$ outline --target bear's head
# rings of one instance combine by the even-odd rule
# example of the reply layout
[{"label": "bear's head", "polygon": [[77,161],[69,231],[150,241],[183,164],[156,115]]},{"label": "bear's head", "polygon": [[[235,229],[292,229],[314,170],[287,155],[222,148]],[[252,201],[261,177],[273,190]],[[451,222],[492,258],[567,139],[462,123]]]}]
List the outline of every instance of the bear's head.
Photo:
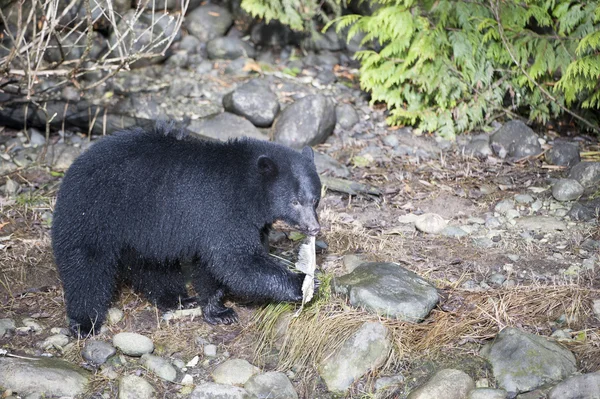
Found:
[{"label": "bear's head", "polygon": [[264,183],[269,216],[274,220],[280,220],[308,235],[315,235],[321,230],[316,210],[321,196],[321,184],[314,161],[314,153],[310,147],[305,147],[300,153],[290,150],[276,156],[268,155],[261,155],[257,162],[259,171]]}]

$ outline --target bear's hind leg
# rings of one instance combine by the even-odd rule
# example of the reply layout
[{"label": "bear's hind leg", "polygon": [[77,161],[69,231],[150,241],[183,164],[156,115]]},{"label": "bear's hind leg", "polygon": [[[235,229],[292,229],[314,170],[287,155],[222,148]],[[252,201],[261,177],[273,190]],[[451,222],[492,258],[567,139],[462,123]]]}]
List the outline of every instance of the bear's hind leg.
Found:
[{"label": "bear's hind leg", "polygon": [[132,263],[130,261],[125,264],[126,270],[126,278],[134,290],[144,295],[146,299],[153,303],[162,311],[170,310],[178,308],[182,300],[188,296],[185,286],[185,280],[179,262],[174,261],[162,262],[155,262],[148,260],[139,259]]},{"label": "bear's hind leg", "polygon": [[61,279],[63,283],[67,314],[71,330],[78,336],[83,337],[89,336],[99,332],[116,289],[117,263],[115,259],[103,252],[87,248],[76,248],[71,250],[63,250],[55,251],[57,264]]}]

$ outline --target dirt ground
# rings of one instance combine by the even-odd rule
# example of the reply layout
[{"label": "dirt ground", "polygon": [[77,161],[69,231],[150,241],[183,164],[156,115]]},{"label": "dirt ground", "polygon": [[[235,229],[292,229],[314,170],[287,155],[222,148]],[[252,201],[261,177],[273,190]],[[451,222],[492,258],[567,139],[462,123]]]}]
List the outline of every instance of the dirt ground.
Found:
[{"label": "dirt ground", "polygon": [[[326,280],[345,271],[345,255],[357,254],[366,260],[398,262],[434,283],[444,298],[426,322],[419,326],[409,326],[393,321],[385,321],[398,333],[394,355],[383,369],[356,383],[350,396],[362,398],[378,375],[403,373],[407,385],[389,396],[399,397],[440,365],[462,364],[481,377],[491,378],[483,361],[473,356],[484,342],[507,325],[518,326],[532,332],[549,335],[559,327],[556,320],[565,314],[573,337],[586,336],[567,345],[577,354],[579,368],[584,371],[600,370],[600,323],[590,311],[591,300],[600,298],[600,265],[569,274],[569,267],[582,262],[581,250],[587,240],[600,240],[598,222],[576,223],[567,231],[557,231],[527,240],[514,231],[503,231],[493,238],[491,247],[478,246],[472,237],[454,238],[421,233],[398,221],[410,212],[435,212],[454,224],[469,224],[469,218],[481,218],[501,200],[524,192],[549,201],[548,178],[561,175],[561,170],[547,169],[542,157],[512,164],[495,158],[481,159],[464,156],[456,149],[442,152],[431,158],[377,156],[370,165],[352,166],[352,156],[371,144],[382,146],[381,136],[394,134],[394,130],[384,129],[372,138],[316,147],[349,166],[350,179],[377,187],[382,195],[350,195],[327,190],[319,208],[323,228],[320,237],[328,247],[319,252],[319,263]],[[10,178],[20,183],[23,191],[15,197],[0,197],[0,318],[22,319],[30,316],[48,327],[40,334],[18,334],[8,340],[0,338],[0,347],[21,355],[41,355],[44,351],[35,345],[51,333],[51,327],[66,328],[62,290],[53,260],[49,235],[53,205],[62,174],[45,167],[33,166],[10,174]],[[327,397],[315,376],[314,363],[324,353],[314,353],[300,361],[293,351],[278,352],[264,341],[271,339],[259,319],[273,311],[273,307],[234,305],[241,319],[238,325],[213,327],[200,320],[164,321],[158,311],[138,295],[124,287],[114,304],[125,312],[125,317],[119,324],[108,327],[108,336],[120,331],[140,331],[154,339],[158,354],[187,360],[198,354],[209,367],[211,360],[202,358],[202,339],[218,344],[220,352],[248,359],[268,369],[285,369],[296,360],[294,384],[302,397]],[[326,316],[346,312],[352,325],[373,317],[359,310],[350,309],[343,299],[321,294],[327,297],[319,305]],[[464,283],[472,279],[477,285],[494,273],[499,273],[514,281],[514,285],[471,290],[465,288]],[[273,253],[293,260],[298,242],[285,238],[273,245]],[[82,343],[75,340],[75,345],[65,352],[49,350],[55,356],[61,356],[85,366],[79,354]],[[94,392],[116,392],[117,382],[99,375],[94,385]],[[180,387],[157,381],[166,397],[177,392]],[[598,143],[588,142],[585,150],[598,151]],[[530,188],[545,188],[541,193]],[[9,177],[1,176],[0,185]]]}]

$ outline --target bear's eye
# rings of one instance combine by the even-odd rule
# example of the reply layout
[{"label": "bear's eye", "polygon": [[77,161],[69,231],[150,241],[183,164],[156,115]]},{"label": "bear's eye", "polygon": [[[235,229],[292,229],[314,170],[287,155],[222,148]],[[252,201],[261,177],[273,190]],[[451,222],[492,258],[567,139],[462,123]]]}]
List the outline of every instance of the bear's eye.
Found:
[{"label": "bear's eye", "polygon": [[298,200],[293,200],[292,203],[293,206],[298,206],[300,205]]}]

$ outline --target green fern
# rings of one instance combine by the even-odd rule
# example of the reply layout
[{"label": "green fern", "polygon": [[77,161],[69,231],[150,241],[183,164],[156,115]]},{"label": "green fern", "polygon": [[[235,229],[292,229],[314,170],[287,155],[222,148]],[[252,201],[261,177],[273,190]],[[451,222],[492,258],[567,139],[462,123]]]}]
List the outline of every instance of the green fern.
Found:
[{"label": "green fern", "polygon": [[[388,109],[388,123],[395,125],[416,125],[419,129],[452,138],[458,133],[482,127],[500,116],[518,113],[536,121],[545,122],[566,112],[576,115],[585,128],[598,130],[598,119],[585,109],[600,107],[600,0],[581,2],[573,0],[494,0],[482,2],[447,0],[371,0],[375,10],[371,15],[339,15],[339,7],[334,10],[335,19],[329,20],[315,0],[242,0],[242,7],[252,14],[267,19],[277,19],[297,30],[314,30],[316,19],[326,22],[325,30],[334,25],[338,33],[347,32],[348,41],[358,34],[363,34],[362,45],[379,42],[380,51],[366,50],[357,52],[354,57],[361,62],[360,77],[361,87],[371,93],[372,102],[386,102]],[[340,4],[339,0],[327,0],[325,4]]]},{"label": "green fern", "polygon": [[[532,120],[545,122],[564,113],[567,105],[575,108],[600,108],[600,50],[599,1],[582,4],[575,1],[513,1],[497,2],[500,27],[493,9],[485,2],[439,0],[419,2],[420,9],[405,1],[390,2],[369,16],[346,15],[335,21],[344,29],[352,25],[348,33],[365,32],[382,45],[380,52],[364,51],[355,55],[361,62],[361,86],[372,93],[372,102],[383,101],[388,105],[390,124],[411,124],[449,138],[460,132],[478,128],[502,114],[523,113]],[[598,121],[593,119],[586,127],[597,125]]]}]

